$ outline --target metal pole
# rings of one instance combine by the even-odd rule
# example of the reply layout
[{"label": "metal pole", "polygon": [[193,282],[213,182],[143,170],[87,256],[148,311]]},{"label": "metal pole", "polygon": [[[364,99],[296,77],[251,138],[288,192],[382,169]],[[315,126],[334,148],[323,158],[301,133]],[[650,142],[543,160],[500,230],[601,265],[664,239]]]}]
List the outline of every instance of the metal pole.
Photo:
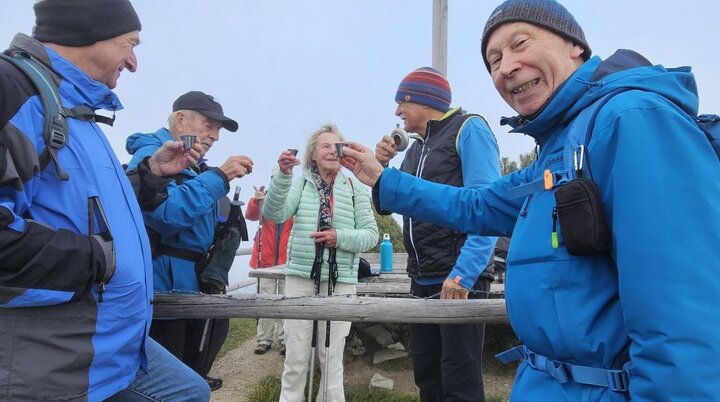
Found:
[{"label": "metal pole", "polygon": [[[318,325],[318,321],[313,319],[313,326],[311,342],[311,349],[309,371],[309,377],[307,395],[307,401],[312,401],[312,396],[314,379],[315,359],[317,345]],[[323,261],[324,243],[316,243],[316,249],[315,258],[311,272],[310,278],[314,280],[315,288],[315,297],[319,296],[321,279],[321,269]]]},{"label": "metal pole", "polygon": [[[329,249],[329,255],[328,264],[329,268],[328,273],[328,295],[329,297],[333,296],[338,274],[337,270],[336,253],[336,248],[334,247]],[[323,401],[327,401],[328,380],[330,339],[331,333],[331,321],[327,319],[326,324],[325,349],[325,363],[323,372],[324,376],[323,393]]]},{"label": "metal pole", "polygon": [[447,76],[447,40],[448,0],[433,0],[433,13],[432,36],[432,66]]}]

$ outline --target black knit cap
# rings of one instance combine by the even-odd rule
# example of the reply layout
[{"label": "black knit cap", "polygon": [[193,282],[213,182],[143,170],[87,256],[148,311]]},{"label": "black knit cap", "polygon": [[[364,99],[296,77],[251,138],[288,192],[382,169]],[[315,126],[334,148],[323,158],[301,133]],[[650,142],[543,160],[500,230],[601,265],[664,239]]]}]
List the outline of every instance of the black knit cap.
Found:
[{"label": "black knit cap", "polygon": [[129,32],[141,30],[141,23],[134,9],[129,0],[44,0],[35,4],[34,8],[36,20],[33,30],[33,37],[39,41],[74,47],[88,46],[97,42],[113,38]]},{"label": "black knit cap", "polygon": [[514,22],[524,22],[544,28],[580,46],[585,50],[582,55],[584,60],[588,60],[591,55],[591,50],[585,38],[583,30],[569,11],[555,0],[507,0],[495,9],[489,18],[483,32],[481,49],[483,60],[489,72],[490,66],[486,57],[486,52],[489,36],[501,25]]}]

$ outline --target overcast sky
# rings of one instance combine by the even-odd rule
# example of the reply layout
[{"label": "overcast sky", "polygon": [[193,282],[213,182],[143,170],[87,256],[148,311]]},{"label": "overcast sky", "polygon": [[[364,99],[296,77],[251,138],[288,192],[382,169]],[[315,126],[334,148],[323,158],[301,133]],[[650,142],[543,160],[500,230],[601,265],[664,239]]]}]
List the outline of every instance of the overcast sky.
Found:
[{"label": "overcast sky", "polygon": [[[246,154],[255,160],[255,173],[232,183],[243,186],[242,199],[252,196],[252,186],[266,184],[277,157],[284,148],[303,149],[308,134],[325,122],[336,123],[347,138],[374,148],[374,144],[400,121],[394,115],[394,96],[399,82],[410,70],[431,64],[432,0],[306,0],[302,1],[280,0],[247,1],[243,0],[133,0],[142,23],[141,44],[136,50],[139,65],[137,73],[123,72],[116,90],[126,109],[118,113],[115,128],[104,128],[122,163],[130,159],[124,149],[126,136],[138,131],[151,132],[165,125],[173,101],[188,90],[201,90],[218,98],[227,115],[239,121],[238,133],[221,132],[221,141],[207,154],[211,164],[219,165],[231,154]],[[720,84],[716,74],[720,65],[717,40],[720,3],[716,0],[691,1],[671,0],[567,0],[563,2],[583,28],[593,53],[605,58],[621,47],[637,50],[653,62],[670,67],[692,65],[699,86],[701,113],[720,112]],[[448,77],[453,91],[453,104],[486,116],[498,140],[501,155],[517,159],[518,154],[531,150],[534,142],[521,134],[510,134],[498,124],[500,117],[514,114],[495,91],[480,55],[480,40],[485,21],[499,2],[484,0],[449,0],[448,37]],[[31,0],[0,0],[3,21],[0,25],[0,38],[7,46],[16,32],[30,33],[34,20]],[[235,272],[235,280],[245,279],[245,273]]]}]

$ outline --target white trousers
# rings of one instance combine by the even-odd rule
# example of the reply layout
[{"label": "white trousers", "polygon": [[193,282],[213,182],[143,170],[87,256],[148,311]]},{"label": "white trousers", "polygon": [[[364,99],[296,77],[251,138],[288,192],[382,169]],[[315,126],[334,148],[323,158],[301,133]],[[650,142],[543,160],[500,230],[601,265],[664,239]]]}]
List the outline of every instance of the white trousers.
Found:
[{"label": "white trousers", "polygon": [[[277,336],[278,342],[282,345],[284,342],[283,320],[275,319],[261,318],[258,320],[257,331],[257,343],[260,344],[272,345],[274,337],[274,332],[277,331]],[[259,278],[259,294],[284,294],[285,290],[285,279],[279,279]]]},{"label": "white trousers", "polygon": [[[305,389],[309,368],[313,327],[313,321],[287,319],[284,323],[285,331],[286,355],[282,377],[282,388],[279,402],[301,402],[305,400]],[[316,401],[321,402],[345,402],[343,379],[343,354],[345,343],[345,339],[349,333],[351,322],[331,321],[330,341],[328,359],[328,368],[325,367],[325,345],[326,321],[318,321],[317,351],[322,374],[319,379],[315,375],[314,382],[320,385]],[[286,297],[315,295],[315,286],[312,280],[289,276],[286,280]],[[334,295],[357,293],[355,285],[336,283]],[[327,399],[323,399],[323,381],[326,374],[328,375],[327,382]],[[321,282],[320,295],[327,295],[327,282]]]}]

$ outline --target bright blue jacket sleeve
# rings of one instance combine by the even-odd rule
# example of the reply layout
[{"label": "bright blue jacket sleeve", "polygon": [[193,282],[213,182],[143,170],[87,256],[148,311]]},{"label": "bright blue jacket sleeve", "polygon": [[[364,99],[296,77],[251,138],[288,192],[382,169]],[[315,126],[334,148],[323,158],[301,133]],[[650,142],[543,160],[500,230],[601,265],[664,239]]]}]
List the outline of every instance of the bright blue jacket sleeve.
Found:
[{"label": "bright blue jacket sleeve", "polygon": [[[165,236],[173,235],[181,232],[198,224],[199,220],[206,219],[209,212],[220,198],[227,194],[229,187],[226,181],[216,169],[211,169],[184,181],[180,184],[171,181],[167,189],[168,195],[166,201],[161,204],[153,211],[146,211],[144,214],[147,225]],[[147,156],[152,154],[159,148],[156,144],[141,147],[135,151],[132,159],[128,165],[130,170]]]},{"label": "bright blue jacket sleeve", "polygon": [[380,210],[393,212],[470,234],[496,236],[511,236],[512,232],[523,202],[522,198],[509,198],[506,193],[508,189],[527,182],[527,177],[531,177],[534,164],[527,168],[504,176],[488,186],[481,188],[461,188],[427,181],[392,168],[384,169],[377,187]]},{"label": "bright blue jacket sleeve", "polygon": [[[486,123],[479,117],[471,117],[466,121],[458,135],[457,148],[462,164],[463,182],[465,187],[472,188],[477,188],[488,185],[500,178],[499,152],[496,140]],[[479,276],[485,269],[493,253],[496,237],[469,235],[457,259],[454,267],[447,277],[453,279],[460,277],[460,285],[467,289],[472,289]]]}]

